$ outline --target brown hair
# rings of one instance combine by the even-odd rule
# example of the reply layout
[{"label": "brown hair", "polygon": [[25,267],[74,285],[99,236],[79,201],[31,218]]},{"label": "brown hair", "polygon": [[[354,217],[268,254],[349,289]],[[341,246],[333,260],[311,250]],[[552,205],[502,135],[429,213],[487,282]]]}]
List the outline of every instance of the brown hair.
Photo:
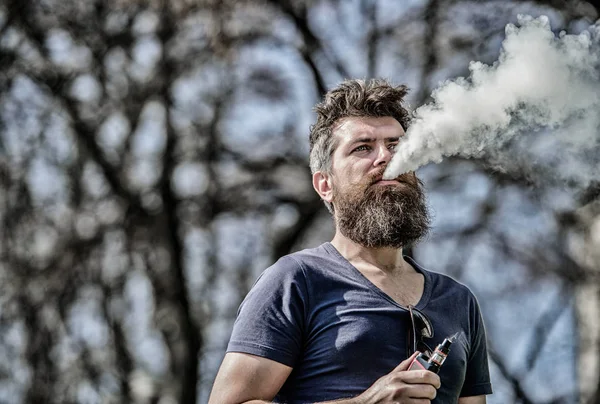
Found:
[{"label": "brown hair", "polygon": [[[408,89],[405,85],[393,86],[385,79],[374,79],[366,80],[353,79],[344,81],[326,94],[322,102],[318,103],[314,109],[317,115],[316,123],[310,127],[310,167],[313,174],[318,171],[329,172],[331,168],[331,158],[336,146],[333,136],[333,126],[339,119],[347,117],[383,117],[390,116],[394,118],[400,123],[405,131],[408,127],[410,119],[410,114],[404,106],[404,97],[408,94]],[[325,202],[328,209],[332,212],[332,207],[329,203]]]}]

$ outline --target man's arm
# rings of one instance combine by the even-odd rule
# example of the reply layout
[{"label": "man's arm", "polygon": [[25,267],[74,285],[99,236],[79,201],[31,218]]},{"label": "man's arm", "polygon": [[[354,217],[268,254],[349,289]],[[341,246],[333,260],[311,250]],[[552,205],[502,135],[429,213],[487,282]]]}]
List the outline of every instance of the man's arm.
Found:
[{"label": "man's arm", "polygon": [[486,396],[484,395],[478,395],[480,396],[461,397],[459,398],[458,403],[459,404],[486,404]]},{"label": "man's arm", "polygon": [[209,400],[209,404],[239,404],[243,403],[254,404],[270,402],[276,395],[293,369],[273,360],[243,353],[231,352],[226,354],[216,377]]},{"label": "man's arm", "polygon": [[[209,404],[268,404],[274,398],[292,371],[290,367],[269,359],[243,353],[230,352],[226,354],[218,373],[209,400]],[[380,404],[403,403],[424,403],[436,397],[436,391],[440,386],[440,380],[438,375],[428,371],[420,370],[407,370],[418,351],[409,358],[396,367],[393,371],[377,380],[370,388],[357,397],[327,403],[344,404],[367,404],[376,403]],[[466,402],[466,404],[480,404],[477,402]]]}]

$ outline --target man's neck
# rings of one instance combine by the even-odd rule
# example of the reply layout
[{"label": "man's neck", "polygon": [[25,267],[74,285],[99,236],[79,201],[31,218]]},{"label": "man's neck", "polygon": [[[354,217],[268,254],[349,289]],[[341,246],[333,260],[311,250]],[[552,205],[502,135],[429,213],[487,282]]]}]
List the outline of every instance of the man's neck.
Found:
[{"label": "man's neck", "polygon": [[338,251],[346,259],[355,266],[363,266],[364,264],[375,267],[391,275],[410,272],[415,272],[414,268],[404,260],[401,248],[393,248],[389,247],[379,248],[370,248],[359,244],[351,240],[342,234],[337,230],[331,243]]}]

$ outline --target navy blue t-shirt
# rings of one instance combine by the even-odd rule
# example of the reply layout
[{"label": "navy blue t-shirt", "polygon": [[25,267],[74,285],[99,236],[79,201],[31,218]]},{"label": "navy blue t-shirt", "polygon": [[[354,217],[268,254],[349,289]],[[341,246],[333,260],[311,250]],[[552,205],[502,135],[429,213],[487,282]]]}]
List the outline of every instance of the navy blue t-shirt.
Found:
[{"label": "navy blue t-shirt", "polygon": [[[240,306],[227,351],[248,353],[271,359],[294,368],[274,401],[288,404],[317,402],[354,397],[365,391],[379,378],[392,370],[407,357],[408,329],[411,325],[409,312],[372,283],[341,255],[331,243],[285,256],[262,273]],[[444,275],[425,270],[407,257],[407,261],[424,276],[424,292],[416,307],[427,315],[433,324],[434,337],[425,341],[432,349],[445,338],[459,333],[439,374],[442,384],[433,403],[456,403],[459,396],[491,394],[484,326],[476,299],[467,287]]]}]

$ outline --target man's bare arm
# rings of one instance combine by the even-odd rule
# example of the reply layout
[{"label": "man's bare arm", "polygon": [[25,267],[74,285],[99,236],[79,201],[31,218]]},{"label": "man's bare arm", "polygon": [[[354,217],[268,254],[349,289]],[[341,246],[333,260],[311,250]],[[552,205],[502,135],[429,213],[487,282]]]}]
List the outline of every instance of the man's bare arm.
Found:
[{"label": "man's bare arm", "polygon": [[[227,353],[217,375],[209,400],[209,404],[269,404],[276,395],[290,375],[292,368],[269,359],[242,353]],[[329,402],[337,404],[352,404],[424,403],[435,398],[437,389],[441,385],[438,375],[428,371],[408,371],[408,368],[416,353],[403,362],[391,372],[377,380],[370,388],[357,397]],[[477,404],[468,402],[465,404]]]},{"label": "man's bare arm", "polygon": [[461,397],[459,398],[458,403],[459,404],[486,404],[486,396],[484,395],[478,395],[480,396]]},{"label": "man's bare arm", "polygon": [[268,402],[274,398],[291,372],[292,368],[275,361],[253,355],[242,353],[231,352],[226,354],[216,377],[209,400],[209,404],[231,404],[250,403],[255,404]]}]

